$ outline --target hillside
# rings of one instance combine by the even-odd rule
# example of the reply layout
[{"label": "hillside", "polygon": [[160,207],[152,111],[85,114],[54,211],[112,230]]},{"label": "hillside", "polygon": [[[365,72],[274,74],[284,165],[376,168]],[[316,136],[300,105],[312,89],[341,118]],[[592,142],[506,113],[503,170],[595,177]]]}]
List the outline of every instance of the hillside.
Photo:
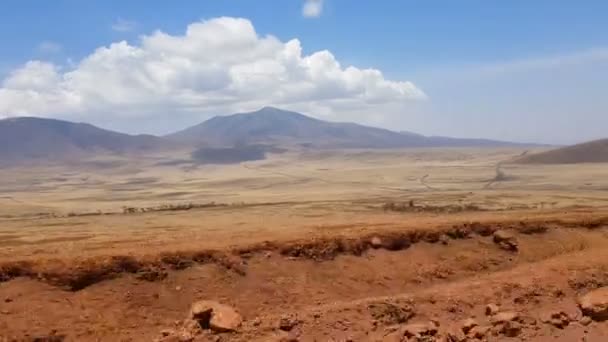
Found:
[{"label": "hillside", "polygon": [[601,163],[608,162],[608,139],[603,139],[557,149],[535,154],[527,155],[517,159],[514,161],[515,163],[530,164],[564,164],[587,163]]},{"label": "hillside", "polygon": [[427,137],[409,132],[398,132],[351,123],[329,122],[309,117],[302,114],[270,107],[265,107],[258,111],[249,113],[242,113],[225,116],[217,116],[202,123],[172,134],[165,136],[172,140],[191,144],[217,146],[227,146],[261,144],[271,144],[283,147],[290,146],[297,146],[327,148],[386,148],[409,147],[452,147],[475,146],[504,146],[515,145],[510,143],[497,141],[476,139],[463,139],[440,137]]},{"label": "hillside", "polygon": [[29,159],[46,159],[57,158],[62,159],[77,158],[89,153],[123,153],[141,151],[147,151],[163,147],[165,143],[161,138],[148,135],[129,135],[102,129],[86,123],[75,123],[59,120],[27,117],[0,119],[0,159],[4,161],[11,161]]}]

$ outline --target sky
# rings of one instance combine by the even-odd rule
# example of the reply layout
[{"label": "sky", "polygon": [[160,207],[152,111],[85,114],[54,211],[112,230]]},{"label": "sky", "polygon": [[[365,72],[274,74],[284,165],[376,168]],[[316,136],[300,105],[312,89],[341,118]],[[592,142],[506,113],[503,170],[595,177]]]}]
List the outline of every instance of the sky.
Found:
[{"label": "sky", "polygon": [[252,111],[268,105],[293,110],[325,120],[351,122],[430,135],[489,138],[522,142],[569,144],[608,136],[608,9],[608,1],[528,0],[493,1],[481,0],[395,0],[373,1],[332,0],[295,0],[155,1],[3,0],[0,19],[0,117],[35,116],[89,122],[98,126],[130,133],[167,134],[217,115]]}]

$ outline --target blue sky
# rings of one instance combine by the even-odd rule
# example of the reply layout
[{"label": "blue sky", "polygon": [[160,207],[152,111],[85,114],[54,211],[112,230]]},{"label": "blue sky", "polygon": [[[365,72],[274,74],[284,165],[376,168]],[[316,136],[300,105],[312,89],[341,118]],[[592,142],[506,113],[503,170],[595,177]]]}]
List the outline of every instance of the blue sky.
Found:
[{"label": "blue sky", "polygon": [[[608,86],[608,2],[604,1],[517,0],[503,1],[397,1],[362,1],[336,0],[312,1],[319,11],[313,16],[304,16],[305,0],[214,1],[61,1],[5,0],[0,13],[0,79],[4,79],[0,94],[0,116],[35,115],[86,121],[122,131],[162,133],[203,120],[212,115],[252,109],[263,104],[285,107],[330,120],[351,121],[426,134],[559,143],[569,143],[603,137],[608,126],[608,101],[604,95]],[[205,37],[215,38],[214,25],[201,26],[200,35],[185,36],[188,26],[222,17],[247,19],[258,38],[255,42],[242,40],[235,35],[217,38],[243,46],[222,45],[207,49]],[[123,41],[127,45],[108,50],[119,53],[134,47],[140,59],[110,58],[122,74],[133,69],[133,78],[120,76],[99,80],[92,72],[101,66],[82,63],[87,58],[109,65],[108,59],[90,58],[100,48]],[[301,45],[301,64],[320,63],[326,66],[306,67],[281,64],[282,75],[276,74],[277,63],[267,62],[295,38]],[[229,55],[246,53],[256,46],[264,46],[263,37],[271,34],[281,44],[244,62],[234,62]],[[258,88],[258,94],[234,85],[243,76],[234,70],[250,75],[255,68],[257,74],[273,71],[265,79],[240,83]],[[249,29],[230,20],[218,24],[240,29],[245,38]],[[327,49],[339,68],[328,64],[327,55],[305,58]],[[135,92],[127,99],[111,92],[115,89]],[[267,84],[274,77],[282,78],[281,87]],[[363,71],[369,68],[382,72],[381,78]],[[146,47],[143,40],[154,36],[154,47]],[[197,70],[191,71],[173,63],[178,60]],[[163,93],[148,92],[149,87],[164,88]],[[185,80],[190,75],[214,81]],[[345,72],[350,65],[356,68],[356,73]],[[61,94],[42,86],[47,87],[62,88]],[[148,104],[162,96],[168,100]],[[157,31],[171,38],[163,41]],[[179,51],[172,47],[183,40]],[[140,76],[152,70],[158,74]],[[29,61],[40,61],[25,67]]]}]

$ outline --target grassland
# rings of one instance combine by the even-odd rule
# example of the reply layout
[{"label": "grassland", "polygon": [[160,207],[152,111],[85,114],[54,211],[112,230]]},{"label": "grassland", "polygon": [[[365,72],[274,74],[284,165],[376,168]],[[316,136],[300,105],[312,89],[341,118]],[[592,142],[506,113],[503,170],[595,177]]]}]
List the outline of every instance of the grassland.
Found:
[{"label": "grassland", "polygon": [[[503,163],[523,153],[523,149],[427,149],[294,152],[272,155],[269,159],[232,165],[198,165],[190,162],[186,154],[162,155],[135,158],[109,157],[85,160],[76,165],[36,165],[0,168],[0,280],[0,298],[11,299],[1,304],[0,339],[63,334],[67,340],[152,340],[183,317],[190,303],[198,299],[214,299],[234,305],[246,318],[240,333],[220,335],[221,340],[269,340],[285,337],[275,323],[283,315],[299,314],[298,336],[299,340],[382,340],[393,325],[404,322],[374,323],[365,314],[372,303],[415,307],[417,320],[437,319],[443,322],[441,334],[471,315],[482,321],[484,305],[490,302],[536,317],[545,314],[539,310],[574,310],[576,296],[592,288],[608,285],[608,224],[608,168],[606,164],[524,165]],[[565,342],[586,335],[601,338],[607,331],[605,323],[594,323],[590,329],[574,324],[557,334]],[[491,241],[492,232],[506,228],[517,235],[518,252],[503,250]],[[556,330],[539,322],[539,330],[526,325],[517,338],[531,340],[553,338]],[[378,249],[370,243],[375,236],[384,242]],[[218,336],[200,335],[201,341]]]}]

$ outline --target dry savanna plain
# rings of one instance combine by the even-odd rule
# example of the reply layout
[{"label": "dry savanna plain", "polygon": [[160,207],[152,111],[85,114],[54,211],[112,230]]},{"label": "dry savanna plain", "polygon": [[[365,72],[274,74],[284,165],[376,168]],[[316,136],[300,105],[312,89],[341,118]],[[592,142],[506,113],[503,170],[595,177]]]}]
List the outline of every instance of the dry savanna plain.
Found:
[{"label": "dry savanna plain", "polygon": [[530,341],[608,341],[608,292],[608,164],[535,165],[507,163],[524,152],[524,148],[422,148],[418,149],[294,151],[269,156],[265,160],[229,165],[199,165],[190,161],[187,153],[158,154],[153,156],[108,156],[71,163],[37,164],[0,167],[0,341]]}]

